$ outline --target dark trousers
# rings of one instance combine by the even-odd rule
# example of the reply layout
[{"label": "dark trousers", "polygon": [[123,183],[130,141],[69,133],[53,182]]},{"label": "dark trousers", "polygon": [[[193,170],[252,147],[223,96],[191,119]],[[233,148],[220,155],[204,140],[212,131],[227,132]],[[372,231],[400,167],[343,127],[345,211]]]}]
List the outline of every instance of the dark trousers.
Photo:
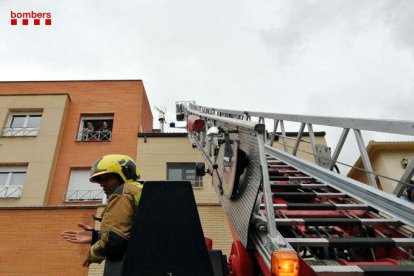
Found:
[{"label": "dark trousers", "polygon": [[121,276],[122,274],[122,272],[123,260],[116,261],[106,260],[105,259],[105,264],[103,276]]}]

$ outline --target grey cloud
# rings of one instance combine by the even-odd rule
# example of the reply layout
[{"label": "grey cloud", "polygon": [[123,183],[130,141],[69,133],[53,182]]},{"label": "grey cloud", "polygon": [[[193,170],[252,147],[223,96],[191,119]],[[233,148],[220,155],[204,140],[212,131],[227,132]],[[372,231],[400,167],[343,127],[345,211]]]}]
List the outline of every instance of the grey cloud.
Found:
[{"label": "grey cloud", "polygon": [[294,58],[294,54],[301,51],[312,38],[312,36],[324,34],[328,36],[332,33],[342,33],[344,42],[356,35],[370,30],[375,26],[381,28],[388,29],[390,33],[399,44],[402,47],[414,48],[414,24],[412,24],[412,18],[414,18],[414,6],[412,0],[349,0],[345,1],[341,0],[332,0],[328,1],[322,0],[297,0],[295,1],[290,1],[287,7],[275,13],[275,18],[282,18],[286,20],[276,20],[271,27],[261,30],[261,36],[264,42],[276,53],[279,60],[284,61],[288,58]]}]

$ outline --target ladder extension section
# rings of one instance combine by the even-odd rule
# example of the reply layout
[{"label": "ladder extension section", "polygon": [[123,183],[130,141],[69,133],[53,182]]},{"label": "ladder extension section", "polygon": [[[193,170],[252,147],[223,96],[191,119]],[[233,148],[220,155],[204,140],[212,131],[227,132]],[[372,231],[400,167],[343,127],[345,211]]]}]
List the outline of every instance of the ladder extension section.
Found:
[{"label": "ladder extension section", "polygon": [[[228,110],[199,106],[193,103],[185,104],[177,103],[180,117],[196,116],[201,124],[188,126],[190,139],[205,157],[211,170],[218,180],[215,186],[220,201],[228,214],[228,208],[242,210],[247,204],[246,196],[242,192],[233,194],[229,193],[227,183],[219,172],[231,160],[233,145],[237,145],[241,149],[247,149],[248,165],[244,170],[251,174],[244,177],[234,173],[245,183],[250,197],[254,191],[259,196],[251,214],[242,214],[251,221],[230,218],[230,221],[236,221],[236,233],[238,229],[249,229],[248,242],[269,269],[272,252],[279,250],[295,250],[300,258],[317,274],[326,275],[392,275],[414,275],[414,204],[404,202],[395,196],[376,189],[375,180],[371,177],[369,186],[343,176],[332,171],[349,131],[353,129],[368,175],[372,171],[362,138],[361,130],[376,131],[414,136],[414,122],[406,121],[324,117]],[[321,125],[342,128],[343,133],[333,156],[329,158],[328,163],[322,162],[315,157],[315,164],[296,156],[304,129],[308,128],[314,154],[317,148],[312,125]],[[285,141],[286,136],[284,121],[301,123],[296,142],[292,150],[288,150]],[[273,147],[277,126],[281,127],[284,152]],[[270,141],[267,141],[265,119],[273,121],[273,132]],[[408,171],[400,182],[404,184],[413,173]],[[252,121],[252,116],[259,118],[257,123]],[[260,168],[260,172],[252,171],[253,167]],[[414,168],[414,164],[409,163],[408,168]]]}]

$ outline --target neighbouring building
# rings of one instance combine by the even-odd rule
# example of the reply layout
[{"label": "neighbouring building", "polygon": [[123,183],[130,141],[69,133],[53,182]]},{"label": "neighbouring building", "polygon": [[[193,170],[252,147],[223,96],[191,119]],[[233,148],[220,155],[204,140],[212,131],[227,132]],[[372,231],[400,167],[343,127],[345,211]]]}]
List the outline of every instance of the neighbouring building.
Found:
[{"label": "neighbouring building", "polygon": [[0,121],[2,125],[0,136],[0,232],[3,237],[0,247],[0,275],[87,275],[89,271],[81,266],[88,247],[68,243],[58,236],[63,230],[76,228],[77,221],[93,225],[92,217],[101,203],[103,195],[99,186],[88,182],[89,169],[93,161],[104,154],[121,153],[137,158],[137,133],[151,131],[153,118],[142,81],[136,80],[126,81],[68,81],[0,82]]},{"label": "neighbouring building", "polygon": [[[410,141],[392,142],[386,142],[370,141],[367,146],[367,151],[374,173],[389,177],[385,178],[380,176],[376,178],[378,188],[392,194],[398,183],[390,179],[400,180],[408,164],[414,156],[414,142]],[[363,169],[364,167],[360,157],[355,163],[347,176],[364,183],[368,184],[367,176]]]}]

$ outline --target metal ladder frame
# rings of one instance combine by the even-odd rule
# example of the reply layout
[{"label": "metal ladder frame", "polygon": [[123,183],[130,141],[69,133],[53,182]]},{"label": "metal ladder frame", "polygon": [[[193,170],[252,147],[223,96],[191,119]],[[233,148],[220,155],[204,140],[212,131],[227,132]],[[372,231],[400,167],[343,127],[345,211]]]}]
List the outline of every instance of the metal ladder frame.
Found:
[{"label": "metal ladder frame", "polygon": [[[300,123],[300,127],[296,139],[295,144],[291,152],[292,155],[296,156],[305,127],[308,128],[313,153],[316,161],[317,156],[316,149],[316,141],[313,129],[313,125],[318,125],[342,128],[342,133],[335,148],[335,150],[330,161],[330,171],[334,168],[350,130],[354,132],[361,158],[366,172],[369,185],[377,188],[377,184],[373,170],[372,165],[365,147],[362,131],[372,131],[391,134],[396,134],[414,136],[414,121],[402,120],[382,120],[372,119],[354,118],[319,116],[314,116],[291,114],[261,112],[220,109],[196,105],[192,103],[190,107],[204,113],[230,118],[242,120],[252,121],[252,117],[257,117],[259,122],[264,123],[266,118],[273,120],[273,134],[269,145],[273,146],[279,124],[282,134],[282,142],[285,152],[289,152],[285,139],[286,134],[284,122],[293,122]],[[412,158],[407,167],[404,175],[400,180],[393,193],[399,196],[407,182],[414,174],[414,158]]]},{"label": "metal ladder frame", "polygon": [[[208,126],[229,125],[248,129],[256,136],[259,147],[260,159],[263,177],[263,199],[265,207],[266,217],[275,217],[272,198],[272,194],[267,164],[266,155],[273,156],[313,177],[331,185],[340,191],[351,195],[355,198],[366,204],[391,215],[408,225],[414,227],[414,205],[403,201],[394,196],[376,189],[375,180],[363,140],[361,130],[375,131],[409,135],[414,135],[414,122],[407,121],[359,119],[332,117],[306,116],[271,113],[249,112],[219,109],[200,106],[190,103],[185,110],[187,116],[191,114],[196,115],[203,119]],[[296,156],[303,133],[306,125],[309,131],[312,148],[315,155],[316,143],[313,130],[313,124],[329,126],[342,127],[343,131],[332,159],[330,169],[326,169]],[[368,172],[368,176],[371,186],[364,185],[356,181],[331,171],[335,164],[350,129],[354,131],[364,165]],[[270,268],[270,256],[272,251],[282,248],[288,249],[292,247],[282,236],[276,228],[276,223],[265,218],[266,232],[252,237],[254,244],[266,263]],[[266,143],[265,119],[274,119],[273,131],[274,135],[280,124],[282,135],[285,136],[284,121],[299,122],[301,123],[296,142],[292,152],[289,152],[282,136],[284,151],[279,150],[272,147],[275,135],[271,139],[269,147]],[[195,145],[199,148],[211,167],[214,165],[214,160],[205,149],[207,137],[205,131],[195,137],[189,136]],[[413,171],[414,163],[413,158],[407,168]],[[252,116],[259,118],[257,122],[252,121]],[[260,207],[260,203],[254,211],[255,213]],[[406,177],[413,174],[407,172]],[[256,214],[252,219],[258,218]]]}]

